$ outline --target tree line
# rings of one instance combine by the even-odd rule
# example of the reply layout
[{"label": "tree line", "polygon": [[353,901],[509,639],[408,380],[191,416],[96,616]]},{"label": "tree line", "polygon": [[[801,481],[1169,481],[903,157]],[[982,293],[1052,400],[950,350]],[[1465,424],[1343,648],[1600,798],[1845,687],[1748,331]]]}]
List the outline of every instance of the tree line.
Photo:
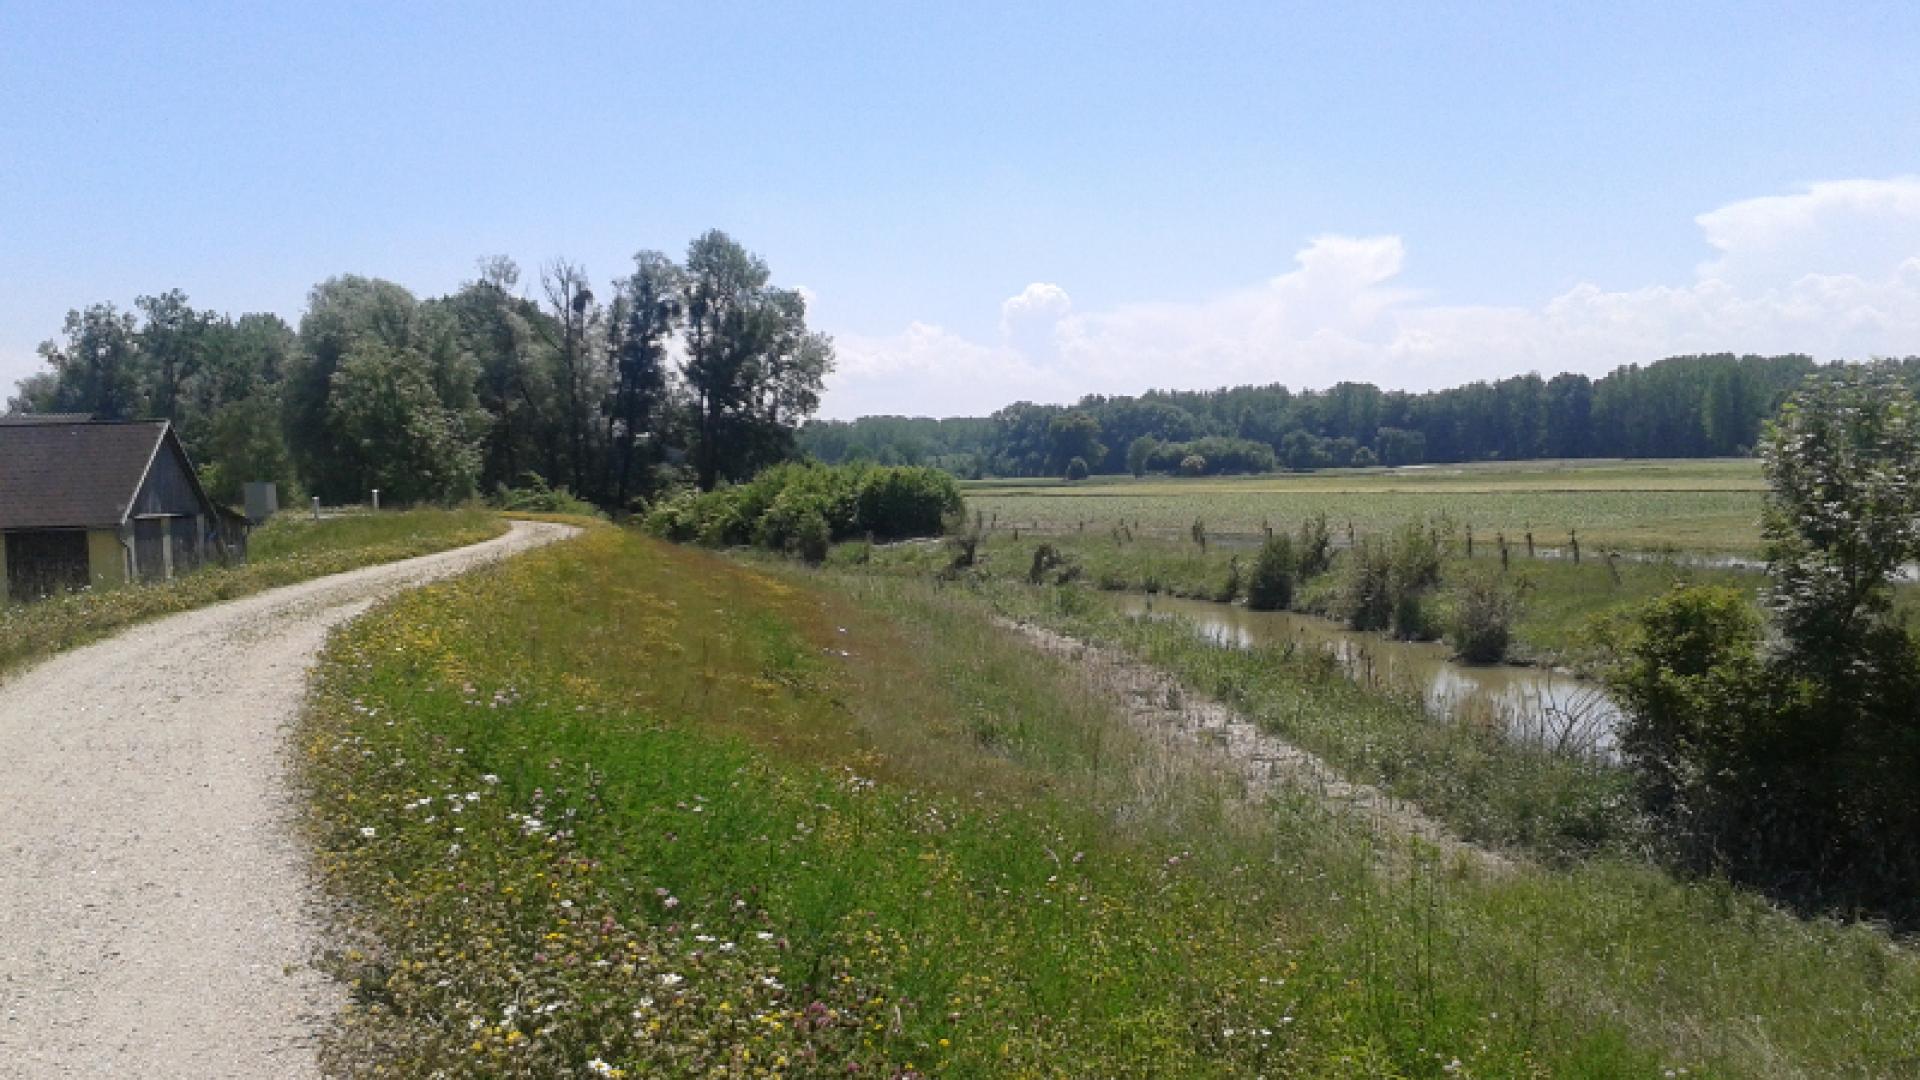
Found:
[{"label": "tree line", "polygon": [[724,233],[713,229],[692,241],[682,261],[648,249],[600,294],[583,268],[562,258],[542,267],[534,296],[520,288],[520,268],[505,256],[482,260],[477,275],[450,295],[423,300],[391,281],[353,275],[330,278],[312,289],[297,328],[274,314],[227,315],[194,307],[178,289],[136,299],[132,311],[104,302],[68,313],[62,335],[39,348],[47,368],[23,380],[7,403],[12,412],[173,421],[215,497],[234,500],[246,481],[265,480],[333,502],[359,501],[375,487],[394,502],[447,501],[530,483],[559,485],[606,508],[624,509],[684,481],[708,490],[793,455],[797,426],[814,412],[834,355],[829,337],[808,328],[803,296],[772,284],[768,265]]},{"label": "tree line", "polygon": [[[1323,390],[1293,390],[1279,384],[1200,391],[1153,391],[1137,396],[1087,396],[1071,407],[1018,402],[980,420],[870,417],[850,422],[811,421],[801,430],[800,447],[827,462],[867,460],[888,464],[934,464],[967,476],[1063,476],[1077,457],[1094,473],[1199,471],[1208,473],[1544,458],[1745,456],[1758,444],[1764,422],[1817,365],[1808,355],[1714,355],[1675,356],[1646,365],[1625,365],[1605,376],[1531,374],[1426,393],[1384,391],[1370,384],[1348,382]],[[1899,365],[1909,383],[1920,384],[1920,357]]]}]

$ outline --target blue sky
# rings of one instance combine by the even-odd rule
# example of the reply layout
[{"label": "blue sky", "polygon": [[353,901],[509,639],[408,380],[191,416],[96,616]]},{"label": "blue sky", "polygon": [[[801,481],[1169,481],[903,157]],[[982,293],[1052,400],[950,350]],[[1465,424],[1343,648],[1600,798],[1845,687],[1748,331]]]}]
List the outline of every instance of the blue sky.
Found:
[{"label": "blue sky", "polygon": [[388,277],[426,296],[456,288],[483,254],[510,253],[528,270],[562,255],[611,280],[641,247],[676,251],[707,226],[727,229],[813,298],[813,322],[840,343],[828,414],[985,412],[1010,400],[1257,381],[1320,386],[1348,376],[1417,389],[1532,369],[1593,371],[1695,349],[1920,353],[1920,5],[1129,5],[569,5],[565,4],[63,5],[0,3],[0,387],[25,374],[69,307],[181,287],[201,306],[298,314],[311,284],[343,271]]}]

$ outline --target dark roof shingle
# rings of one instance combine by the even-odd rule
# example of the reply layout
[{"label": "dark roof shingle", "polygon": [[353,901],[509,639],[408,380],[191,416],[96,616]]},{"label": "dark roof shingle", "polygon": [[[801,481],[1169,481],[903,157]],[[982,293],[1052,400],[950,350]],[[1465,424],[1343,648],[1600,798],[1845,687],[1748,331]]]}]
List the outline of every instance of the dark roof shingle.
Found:
[{"label": "dark roof shingle", "polygon": [[110,526],[121,523],[168,427],[165,421],[0,424],[0,529]]}]

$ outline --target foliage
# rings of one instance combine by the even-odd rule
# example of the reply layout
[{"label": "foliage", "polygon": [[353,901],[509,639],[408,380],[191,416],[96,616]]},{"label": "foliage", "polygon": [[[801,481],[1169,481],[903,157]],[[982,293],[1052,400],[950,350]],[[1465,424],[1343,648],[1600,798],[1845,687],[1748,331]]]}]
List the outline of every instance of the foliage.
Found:
[{"label": "foliage", "polygon": [[793,427],[817,408],[819,392],[833,357],[830,339],[806,328],[804,299],[798,291],[771,287],[768,266],[720,230],[709,230],[690,244],[684,268],[687,359],[680,370],[693,399],[693,452],[698,483],[703,490],[712,490],[722,479],[743,480],[787,451]]},{"label": "foliage", "polygon": [[1460,659],[1473,663],[1491,664],[1505,661],[1522,604],[1522,586],[1506,574],[1480,569],[1461,576],[1452,586],[1446,625],[1446,638]]},{"label": "foliage", "polygon": [[1332,565],[1332,540],[1327,517],[1324,511],[1307,516],[1301,523],[1297,556],[1297,569],[1301,580],[1309,580],[1326,572]]},{"label": "foliage", "polygon": [[1068,481],[1073,482],[1086,479],[1089,474],[1088,462],[1084,457],[1074,456],[1067,464],[1064,477]]},{"label": "foliage", "polygon": [[[1065,460],[1052,458],[1051,422],[1071,411],[1090,417],[1104,443],[1127,452],[1088,462],[1095,473],[1173,472],[1189,451],[1208,458],[1217,472],[1270,471],[1280,463],[1291,469],[1416,465],[1425,462],[1517,461],[1554,458],[1747,456],[1765,420],[1814,364],[1808,357],[1716,355],[1672,357],[1649,364],[1624,366],[1597,380],[1581,374],[1527,375],[1421,394],[1387,391],[1362,383],[1342,383],[1322,390],[1294,390],[1277,384],[1206,391],[1152,392],[1138,397],[1090,395],[1071,407],[1015,403],[986,418],[873,417],[821,426],[806,448],[831,463],[859,458],[882,463],[928,463],[1004,476],[1058,476]],[[1209,442],[1215,438],[1258,447],[1261,457],[1230,458],[1200,446],[1147,463],[1156,445]],[[1904,370],[1910,382],[1920,383],[1920,363],[1909,359]]]},{"label": "foliage", "polygon": [[1765,438],[1763,457],[1770,486],[1764,523],[1769,571],[1775,582],[1769,605],[1787,646],[1785,658],[1792,668],[1839,692],[1849,683],[1870,682],[1889,673],[1874,670],[1872,639],[1885,630],[1893,576],[1904,564],[1920,558],[1920,407],[1892,367],[1885,366],[1849,368],[1814,380],[1787,404]]},{"label": "foliage", "polygon": [[598,510],[591,504],[574,496],[565,486],[553,487],[537,473],[527,473],[522,478],[520,485],[512,488],[499,486],[490,500],[493,506],[506,511],[529,513],[558,514],[591,517],[598,516]]},{"label": "foliage", "polygon": [[1070,411],[1052,418],[1047,427],[1048,457],[1056,474],[1070,470],[1071,460],[1080,459],[1087,465],[1097,466],[1106,458],[1107,448],[1100,441],[1101,429],[1097,420],[1085,412]]},{"label": "foliage", "polygon": [[1738,598],[1714,592],[1680,593],[1642,612],[1623,645],[1613,683],[1631,715],[1626,743],[1649,806],[1686,864],[1755,882],[1801,904],[1871,909],[1904,921],[1920,918],[1920,641],[1891,615],[1891,576],[1920,553],[1920,422],[1911,396],[1887,366],[1839,371],[1814,380],[1786,406],[1767,436],[1769,603],[1774,642],[1763,648],[1761,627]]},{"label": "foliage", "polygon": [[[41,346],[46,369],[22,381],[8,409],[171,420],[215,497],[235,501],[246,481],[274,481],[287,497],[304,490],[335,504],[363,502],[372,487],[393,501],[453,502],[537,472],[581,498],[623,513],[679,480],[680,463],[691,450],[697,480],[740,479],[793,453],[793,431],[813,411],[833,354],[829,340],[808,330],[799,293],[771,286],[765,264],[716,231],[694,241],[685,267],[657,252],[643,251],[603,304],[580,266],[556,259],[538,275],[544,303],[519,293],[520,269],[503,256],[482,260],[478,277],[449,296],[423,300],[393,282],[353,275],[331,278],[312,288],[297,334],[276,316],[248,314],[235,319],[193,308],[178,290],[136,299],[134,312],[101,303],[69,313],[63,340]],[[685,362],[676,369],[669,362],[675,345],[684,345]]]},{"label": "foliage", "polygon": [[770,550],[825,554],[818,544],[822,527],[828,543],[869,535],[886,540],[940,535],[947,519],[964,509],[958,488],[951,475],[928,467],[827,466],[791,463],[768,468],[747,483],[704,493],[688,492],[662,502],[646,518],[646,527],[657,535],[681,542],[698,542],[712,546],[755,544]]},{"label": "foliage", "polygon": [[1197,454],[1188,454],[1179,461],[1179,470],[1182,475],[1191,477],[1205,475],[1208,470],[1209,464],[1206,458]]},{"label": "foliage", "polygon": [[1284,610],[1292,606],[1296,574],[1301,566],[1291,538],[1286,533],[1278,533],[1265,541],[1259,551],[1247,588],[1247,607],[1256,610]]}]

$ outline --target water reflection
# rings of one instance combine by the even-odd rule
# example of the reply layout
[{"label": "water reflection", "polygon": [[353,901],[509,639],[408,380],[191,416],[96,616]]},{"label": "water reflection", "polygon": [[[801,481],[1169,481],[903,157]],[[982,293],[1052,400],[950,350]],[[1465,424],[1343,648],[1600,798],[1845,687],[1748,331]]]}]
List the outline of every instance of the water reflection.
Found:
[{"label": "water reflection", "polygon": [[1449,648],[1439,643],[1399,642],[1380,634],[1351,631],[1329,620],[1288,612],[1252,611],[1240,606],[1169,597],[1125,594],[1115,598],[1122,612],[1130,616],[1179,617],[1192,623],[1200,634],[1217,643],[1237,647],[1319,648],[1334,655],[1354,680],[1378,688],[1418,693],[1432,713],[1460,722],[1496,726],[1515,736],[1571,753],[1613,756],[1613,732],[1619,719],[1618,709],[1595,683],[1548,669],[1510,665],[1467,665],[1453,661]]}]

